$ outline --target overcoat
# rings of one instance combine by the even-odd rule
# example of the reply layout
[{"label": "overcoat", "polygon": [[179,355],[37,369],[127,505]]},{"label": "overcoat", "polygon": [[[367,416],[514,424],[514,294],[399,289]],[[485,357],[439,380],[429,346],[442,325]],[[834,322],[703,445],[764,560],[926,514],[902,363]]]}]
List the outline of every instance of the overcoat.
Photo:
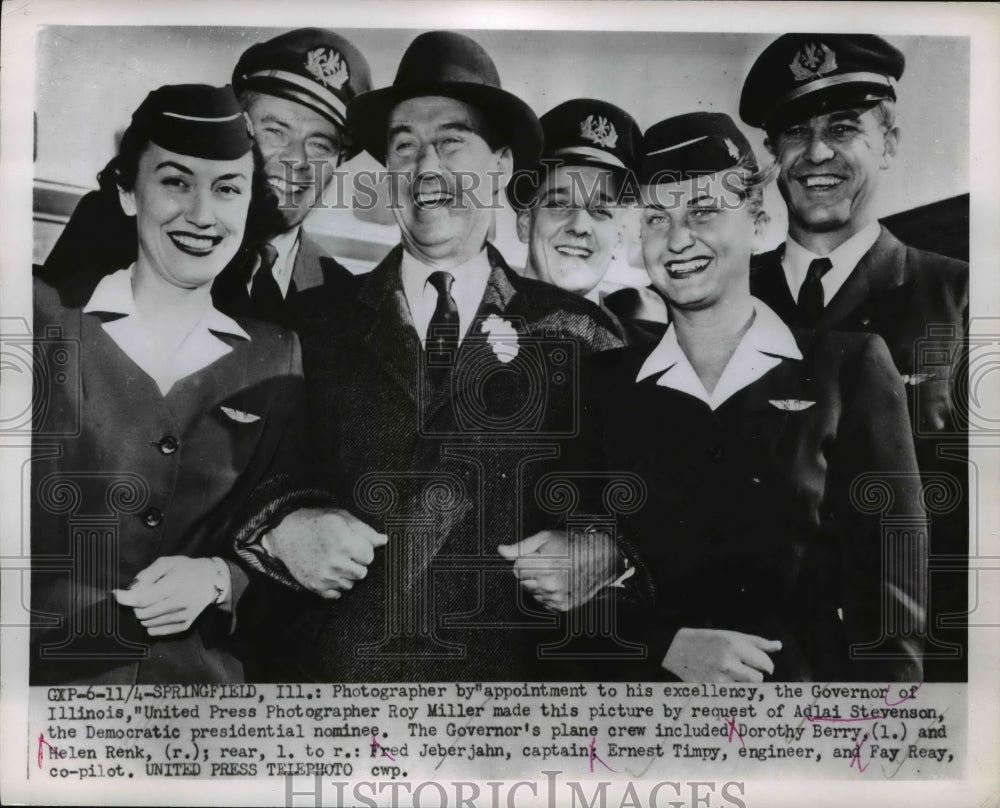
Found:
[{"label": "overcoat", "polygon": [[[337,504],[390,537],[362,580],[340,600],[330,603],[281,585],[269,588],[246,624],[270,639],[256,676],[279,681],[498,680],[546,676],[535,671],[539,638],[558,630],[557,620],[524,594],[495,547],[522,539],[555,520],[556,509],[540,507],[536,483],[558,461],[563,443],[576,437],[579,427],[579,365],[590,352],[622,345],[593,303],[549,285],[517,276],[492,246],[487,246],[491,273],[478,311],[452,362],[432,368],[414,328],[401,281],[402,247],[397,247],[371,273],[360,277],[355,296],[348,297],[324,288],[302,296],[296,318],[303,347],[315,485],[331,493]],[[280,578],[282,572],[247,544],[264,520],[251,518],[240,542],[243,556]],[[286,512],[307,499],[285,494],[276,486],[274,497]],[[270,518],[281,512],[268,504],[262,508]]]}]

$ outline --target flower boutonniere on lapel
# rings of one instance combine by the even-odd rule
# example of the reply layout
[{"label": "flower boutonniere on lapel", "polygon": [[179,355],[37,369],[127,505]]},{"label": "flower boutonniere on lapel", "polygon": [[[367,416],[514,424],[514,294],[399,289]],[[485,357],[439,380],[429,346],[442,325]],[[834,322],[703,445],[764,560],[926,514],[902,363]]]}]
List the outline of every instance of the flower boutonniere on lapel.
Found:
[{"label": "flower boutonniere on lapel", "polygon": [[486,334],[486,339],[499,361],[503,363],[509,363],[515,359],[519,351],[518,334],[511,322],[494,314],[490,314],[483,323],[481,327],[482,333]]}]

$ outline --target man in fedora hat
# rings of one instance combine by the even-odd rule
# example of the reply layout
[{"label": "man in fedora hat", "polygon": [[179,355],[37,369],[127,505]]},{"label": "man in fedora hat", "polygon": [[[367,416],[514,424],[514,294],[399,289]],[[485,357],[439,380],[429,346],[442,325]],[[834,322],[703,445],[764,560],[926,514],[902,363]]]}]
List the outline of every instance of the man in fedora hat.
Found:
[{"label": "man in fedora hat", "polygon": [[926,497],[931,513],[931,570],[937,557],[952,568],[935,570],[930,576],[929,631],[926,643],[924,675],[927,680],[961,680],[965,678],[965,631],[938,626],[939,616],[964,614],[967,602],[966,573],[952,565],[968,552],[967,449],[963,414],[955,401],[965,380],[954,371],[962,361],[968,322],[968,264],[906,246],[878,223],[875,205],[879,183],[896,155],[900,133],[895,118],[896,86],[904,71],[904,55],[888,42],[874,35],[787,34],[772,42],[756,60],[745,81],[739,109],[744,122],[767,131],[767,144],[779,167],[778,185],[788,209],[788,237],[784,245],[758,257],[751,281],[753,292],[792,326],[876,333],[883,337],[906,386],[917,457],[926,492],[946,490],[945,502],[933,495]]},{"label": "man in fedora hat", "polygon": [[[316,485],[331,492],[339,508],[390,539],[350,594],[331,606],[286,586],[269,592],[260,611],[283,642],[271,647],[257,678],[339,680],[465,680],[521,678],[538,655],[536,644],[550,618],[524,600],[496,546],[539,530],[549,517],[536,500],[536,482],[577,427],[575,364],[584,353],[622,344],[590,301],[514,273],[487,239],[497,205],[513,170],[533,166],[543,141],[538,120],[526,103],[502,89],[493,61],[478,43],[458,33],[430,32],[416,38],[403,55],[393,86],[361,95],[348,106],[347,124],[361,146],[387,167],[402,241],[347,297],[320,290],[303,298],[298,320],[315,429]],[[326,546],[338,537],[288,529],[280,517],[309,496],[285,491],[264,505],[265,516],[252,519],[237,540],[245,559],[300,590],[322,591],[328,586]]]},{"label": "man in fedora hat", "polygon": [[[348,283],[352,274],[329,256],[300,227],[308,214],[323,204],[322,197],[334,170],[359,151],[346,126],[346,106],[354,97],[371,89],[370,69],[364,57],[352,43],[328,29],[296,29],[250,47],[241,56],[232,74],[232,85],[249,120],[273,204],[252,207],[244,249],[218,278],[213,289],[215,304],[227,312],[281,323],[287,314],[286,299],[314,286]],[[116,214],[114,193],[106,203],[101,191],[85,195],[39,274],[50,282],[62,286],[64,281],[92,287],[99,277],[134,261],[136,247],[133,225]]]},{"label": "man in fedora hat", "polygon": [[[638,319],[621,317],[608,299],[616,295],[601,296],[598,288],[611,266],[613,253],[623,236],[626,198],[630,176],[635,172],[640,130],[628,112],[610,103],[594,99],[581,98],[563,102],[541,117],[545,146],[535,170],[522,173],[508,189],[508,198],[517,212],[517,232],[521,241],[528,245],[527,275],[587,298],[599,306],[612,321],[617,332],[628,342],[649,340],[654,337]],[[665,322],[665,304],[652,290],[624,290],[631,300],[645,302],[645,317]]]}]

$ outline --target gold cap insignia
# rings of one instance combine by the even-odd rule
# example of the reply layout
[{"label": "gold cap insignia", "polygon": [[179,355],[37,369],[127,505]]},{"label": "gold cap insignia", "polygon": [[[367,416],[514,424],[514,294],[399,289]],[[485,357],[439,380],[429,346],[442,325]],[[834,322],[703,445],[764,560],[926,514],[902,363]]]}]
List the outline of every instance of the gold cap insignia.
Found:
[{"label": "gold cap insignia", "polygon": [[724,138],[724,144],[730,156],[735,160],[740,160],[740,154],[739,150],[732,140],[728,138]]},{"label": "gold cap insignia", "polygon": [[309,51],[306,56],[305,67],[321,84],[339,90],[349,79],[349,70],[346,62],[339,53],[332,49],[320,47]]},{"label": "gold cap insignia", "polygon": [[580,124],[580,135],[585,139],[607,148],[613,148],[617,145],[618,135],[613,124],[603,116],[588,115]]},{"label": "gold cap insignia", "polygon": [[797,81],[803,81],[817,78],[837,69],[837,63],[835,54],[826,44],[813,42],[804,44],[794,57],[789,65],[790,70]]}]

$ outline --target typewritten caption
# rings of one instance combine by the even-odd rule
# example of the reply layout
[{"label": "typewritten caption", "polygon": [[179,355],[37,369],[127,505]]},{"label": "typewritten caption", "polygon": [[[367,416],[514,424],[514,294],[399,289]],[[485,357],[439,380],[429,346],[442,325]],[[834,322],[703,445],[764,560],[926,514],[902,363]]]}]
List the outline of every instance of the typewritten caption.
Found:
[{"label": "typewritten caption", "polygon": [[30,776],[69,780],[148,777],[312,777],[393,781],[450,777],[535,776],[550,769],[581,777],[657,779],[677,773],[749,776],[766,771],[768,776],[886,779],[931,779],[962,776],[967,730],[965,686],[918,684],[693,684],[673,683],[609,684],[446,683],[442,684],[177,685],[32,688]]}]

